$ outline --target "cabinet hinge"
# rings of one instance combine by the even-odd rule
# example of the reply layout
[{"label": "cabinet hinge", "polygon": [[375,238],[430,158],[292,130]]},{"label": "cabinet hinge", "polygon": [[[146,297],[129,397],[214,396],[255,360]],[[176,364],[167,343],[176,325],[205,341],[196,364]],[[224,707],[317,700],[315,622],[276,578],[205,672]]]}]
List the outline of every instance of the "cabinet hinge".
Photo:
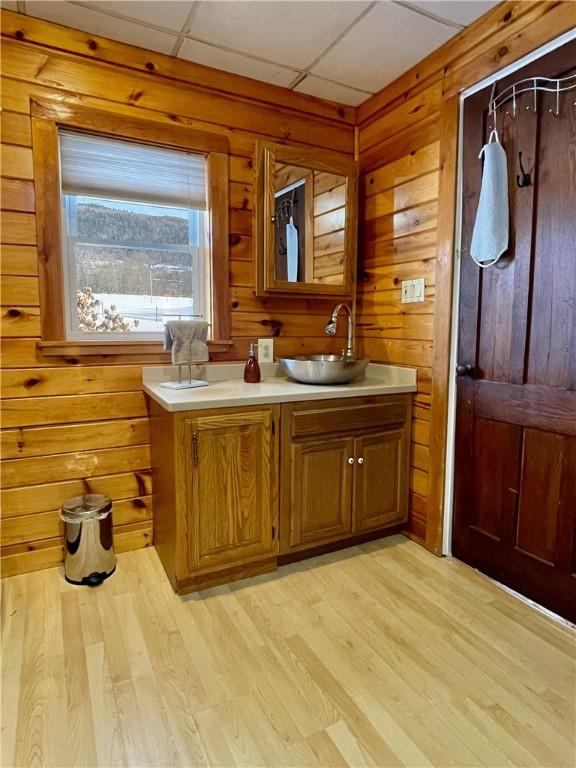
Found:
[{"label": "cabinet hinge", "polygon": [[275,422],[276,421],[272,420],[271,425],[271,431],[272,435],[275,435]]},{"label": "cabinet hinge", "polygon": [[272,539],[274,540],[276,537],[276,530],[275,526],[272,526]]},{"label": "cabinet hinge", "polygon": [[198,445],[198,433],[194,432],[192,437],[193,459],[193,466],[197,466],[199,462]]}]

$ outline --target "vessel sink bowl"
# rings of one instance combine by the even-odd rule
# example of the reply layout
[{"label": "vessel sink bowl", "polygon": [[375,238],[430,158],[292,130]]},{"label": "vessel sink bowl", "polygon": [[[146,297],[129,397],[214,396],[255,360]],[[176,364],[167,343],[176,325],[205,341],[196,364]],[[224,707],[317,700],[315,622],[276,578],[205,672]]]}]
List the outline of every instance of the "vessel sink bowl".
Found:
[{"label": "vessel sink bowl", "polygon": [[364,358],[346,358],[336,355],[316,354],[318,355],[298,356],[287,358],[279,358],[278,362],[282,370],[291,378],[300,383],[316,385],[324,385],[345,384],[364,375],[369,360]]}]

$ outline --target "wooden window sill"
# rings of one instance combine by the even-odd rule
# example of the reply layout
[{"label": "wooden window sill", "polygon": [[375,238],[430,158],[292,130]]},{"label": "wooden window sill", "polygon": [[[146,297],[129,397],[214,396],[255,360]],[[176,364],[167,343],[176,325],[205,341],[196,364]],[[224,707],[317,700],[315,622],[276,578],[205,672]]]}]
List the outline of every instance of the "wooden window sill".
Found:
[{"label": "wooden window sill", "polygon": [[[168,357],[169,353],[164,353],[162,342],[135,342],[113,341],[108,342],[99,340],[100,341],[40,341],[36,343],[43,356],[62,357],[120,355],[132,355],[139,356],[164,354]],[[231,339],[221,341],[208,341],[209,352],[226,352],[234,343]]]}]

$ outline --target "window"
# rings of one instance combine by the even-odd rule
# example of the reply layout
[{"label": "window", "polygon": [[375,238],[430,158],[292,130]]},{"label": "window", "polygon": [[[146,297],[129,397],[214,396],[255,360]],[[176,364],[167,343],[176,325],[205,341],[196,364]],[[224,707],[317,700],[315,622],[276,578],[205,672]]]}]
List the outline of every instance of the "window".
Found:
[{"label": "window", "polygon": [[[133,117],[57,99],[33,97],[31,103],[41,327],[41,355],[72,357],[80,355],[157,355],[162,352],[162,327],[168,317],[203,318],[211,322],[210,352],[227,352],[231,346],[228,286],[229,216],[229,142],[225,135],[149,118]],[[82,292],[83,316],[78,315],[78,292]]]},{"label": "window", "polygon": [[161,338],[165,321],[169,319],[208,319],[209,303],[206,299],[209,266],[206,246],[207,226],[206,161],[204,155],[61,129],[59,133],[62,220],[63,269],[66,336],[69,340],[125,338],[148,340]]}]

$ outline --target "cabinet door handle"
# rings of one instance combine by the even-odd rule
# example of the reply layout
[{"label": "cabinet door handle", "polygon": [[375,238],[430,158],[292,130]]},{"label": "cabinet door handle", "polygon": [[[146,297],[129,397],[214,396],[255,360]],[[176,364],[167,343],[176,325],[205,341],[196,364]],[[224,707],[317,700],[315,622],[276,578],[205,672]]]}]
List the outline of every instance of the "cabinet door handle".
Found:
[{"label": "cabinet door handle", "polygon": [[192,436],[193,458],[193,465],[196,466],[199,464],[198,440],[198,435],[195,431]]},{"label": "cabinet door handle", "polygon": [[354,458],[350,457],[349,459],[348,457],[348,464],[353,465],[355,462]]},{"label": "cabinet door handle", "polygon": [[358,461],[357,459],[359,465],[362,465],[364,463],[364,459],[365,458],[361,457],[359,459],[358,457]]}]

